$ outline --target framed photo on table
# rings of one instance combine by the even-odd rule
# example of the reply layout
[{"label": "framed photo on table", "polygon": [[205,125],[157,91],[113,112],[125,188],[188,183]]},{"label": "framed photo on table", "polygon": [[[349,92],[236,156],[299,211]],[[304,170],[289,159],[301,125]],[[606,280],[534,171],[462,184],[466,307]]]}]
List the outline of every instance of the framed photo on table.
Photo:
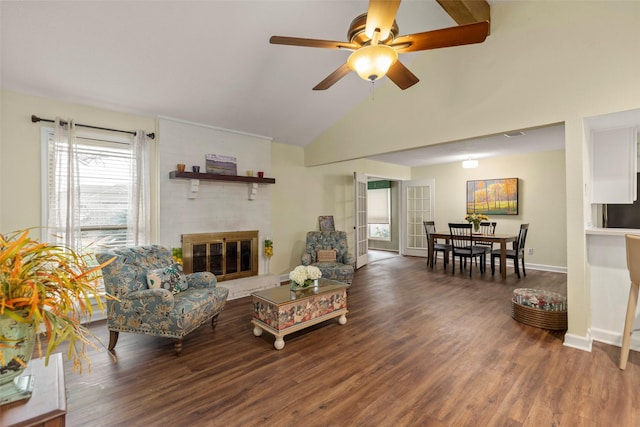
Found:
[{"label": "framed photo on table", "polygon": [[334,219],[333,216],[319,216],[319,221],[320,231],[335,231]]}]

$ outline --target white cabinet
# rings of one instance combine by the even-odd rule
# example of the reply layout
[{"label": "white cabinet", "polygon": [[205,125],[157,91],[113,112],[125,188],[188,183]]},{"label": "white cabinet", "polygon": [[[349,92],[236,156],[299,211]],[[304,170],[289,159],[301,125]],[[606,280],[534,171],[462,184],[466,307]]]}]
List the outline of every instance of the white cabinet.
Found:
[{"label": "white cabinet", "polygon": [[622,128],[592,130],[591,136],[591,164],[592,190],[591,203],[633,203],[637,197],[637,182],[636,178],[637,168],[637,127],[624,127]]}]

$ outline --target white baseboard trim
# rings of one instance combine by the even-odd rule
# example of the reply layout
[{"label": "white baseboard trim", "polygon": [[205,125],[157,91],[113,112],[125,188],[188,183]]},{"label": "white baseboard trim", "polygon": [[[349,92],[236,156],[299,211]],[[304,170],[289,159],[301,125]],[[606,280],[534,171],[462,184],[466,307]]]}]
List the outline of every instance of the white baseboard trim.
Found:
[{"label": "white baseboard trim", "polygon": [[[622,347],[622,333],[618,331],[612,331],[594,328],[592,331],[593,340],[618,347]],[[631,336],[631,341],[630,346],[631,350],[640,351],[640,336],[637,334]]]},{"label": "white baseboard trim", "polygon": [[104,312],[101,312],[95,299],[95,296],[90,298],[91,301],[92,313],[91,317],[85,316],[82,317],[82,324],[89,324],[95,322],[104,320],[107,318],[106,307],[106,298],[103,293],[98,296],[101,300],[104,308]]},{"label": "white baseboard trim", "polygon": [[[525,262],[525,270],[534,270],[554,272],[562,273],[567,274],[567,268],[565,267],[549,265],[539,264],[533,264]],[[507,260],[507,269],[514,269],[513,260]],[[490,265],[490,261],[487,259],[487,265]],[[495,268],[498,269],[498,263]]]},{"label": "white baseboard trim", "polygon": [[279,276],[268,274],[255,276],[227,281],[218,282],[218,286],[229,288],[229,293],[228,300],[232,300],[248,296],[252,293],[258,291],[278,286],[280,283]]},{"label": "white baseboard trim", "polygon": [[[554,272],[562,273],[567,274],[567,267],[549,265],[539,264],[533,264],[525,262],[525,269]],[[513,269],[514,267],[512,260],[507,260],[507,268]],[[444,260],[444,254],[440,253],[436,253],[436,258],[440,260]],[[490,267],[490,258],[487,258],[486,264]],[[496,269],[499,270],[499,265],[496,265]]]},{"label": "white baseboard trim", "polygon": [[563,345],[568,347],[573,348],[584,351],[591,352],[592,350],[592,342],[593,340],[590,331],[589,331],[586,336],[580,336],[566,333],[564,337],[564,341]]},{"label": "white baseboard trim", "polygon": [[553,266],[550,265],[534,264],[525,263],[525,268],[527,269],[545,271],[562,273],[566,274],[567,272],[567,267]]},{"label": "white baseboard trim", "polygon": [[101,312],[98,310],[96,310],[90,319],[83,318],[85,319],[82,322],[82,324],[88,325],[94,322],[102,321],[107,319],[106,309],[105,312]]}]

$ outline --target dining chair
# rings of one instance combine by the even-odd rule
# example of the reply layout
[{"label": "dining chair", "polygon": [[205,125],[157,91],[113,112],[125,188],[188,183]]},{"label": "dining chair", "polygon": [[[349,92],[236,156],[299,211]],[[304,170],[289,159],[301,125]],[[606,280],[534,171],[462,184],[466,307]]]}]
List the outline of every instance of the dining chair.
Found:
[{"label": "dining chair", "polygon": [[473,225],[469,223],[463,224],[449,223],[450,235],[452,247],[452,273],[455,274],[455,258],[457,255],[460,259],[460,271],[462,271],[464,258],[465,267],[467,258],[469,259],[469,275],[471,278],[472,270],[471,261],[473,257],[480,256],[480,269],[481,273],[484,273],[486,269],[486,253],[485,249],[474,245],[474,238],[472,232]]},{"label": "dining chair", "polygon": [[627,265],[629,272],[631,281],[627,308],[623,335],[620,362],[619,366],[622,371],[626,368],[630,347],[631,334],[634,323],[640,283],[640,235],[625,234],[626,243]]},{"label": "dining chair", "polygon": [[[518,261],[521,260],[523,274],[526,278],[525,262],[524,257],[526,239],[528,231],[529,224],[521,224],[519,233],[517,238],[513,245],[513,249],[507,249],[505,258],[513,260],[515,272],[519,279],[520,275]],[[500,258],[501,254],[500,249],[491,250],[491,264],[492,276],[495,271],[495,258]]]},{"label": "dining chair", "polygon": [[[437,253],[438,251],[443,253],[444,262],[445,270],[448,263],[449,255],[452,250],[452,244],[437,243],[434,238],[433,251],[433,265],[435,266],[437,259]],[[435,225],[435,221],[423,221],[424,228],[426,233],[427,243],[428,244],[431,234],[436,232]],[[427,252],[427,266],[430,262],[428,251]]]},{"label": "dining chair", "polygon": [[[490,222],[484,221],[479,223],[479,229],[477,233],[484,235],[491,235],[491,236],[495,235],[495,229],[497,225],[497,222]],[[493,243],[480,240],[475,242],[475,246],[480,247],[485,249],[485,254],[490,254],[493,249]],[[475,257],[476,264],[477,266],[477,257]]]}]

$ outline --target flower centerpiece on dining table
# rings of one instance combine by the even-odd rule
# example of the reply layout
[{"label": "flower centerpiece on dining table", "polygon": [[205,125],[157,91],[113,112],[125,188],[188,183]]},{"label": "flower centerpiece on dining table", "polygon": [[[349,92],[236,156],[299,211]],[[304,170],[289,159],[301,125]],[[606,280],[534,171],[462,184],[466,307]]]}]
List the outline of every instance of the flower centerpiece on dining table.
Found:
[{"label": "flower centerpiece on dining table", "polygon": [[296,267],[291,271],[289,275],[290,283],[290,289],[295,290],[305,289],[313,286],[316,282],[322,275],[320,269],[314,266],[306,266],[300,265]]},{"label": "flower centerpiece on dining table", "polygon": [[475,232],[479,231],[479,227],[481,222],[484,221],[488,221],[489,217],[483,214],[479,214],[474,212],[475,213],[469,214],[468,213],[465,217],[465,221],[467,221],[474,226],[474,230]]}]

